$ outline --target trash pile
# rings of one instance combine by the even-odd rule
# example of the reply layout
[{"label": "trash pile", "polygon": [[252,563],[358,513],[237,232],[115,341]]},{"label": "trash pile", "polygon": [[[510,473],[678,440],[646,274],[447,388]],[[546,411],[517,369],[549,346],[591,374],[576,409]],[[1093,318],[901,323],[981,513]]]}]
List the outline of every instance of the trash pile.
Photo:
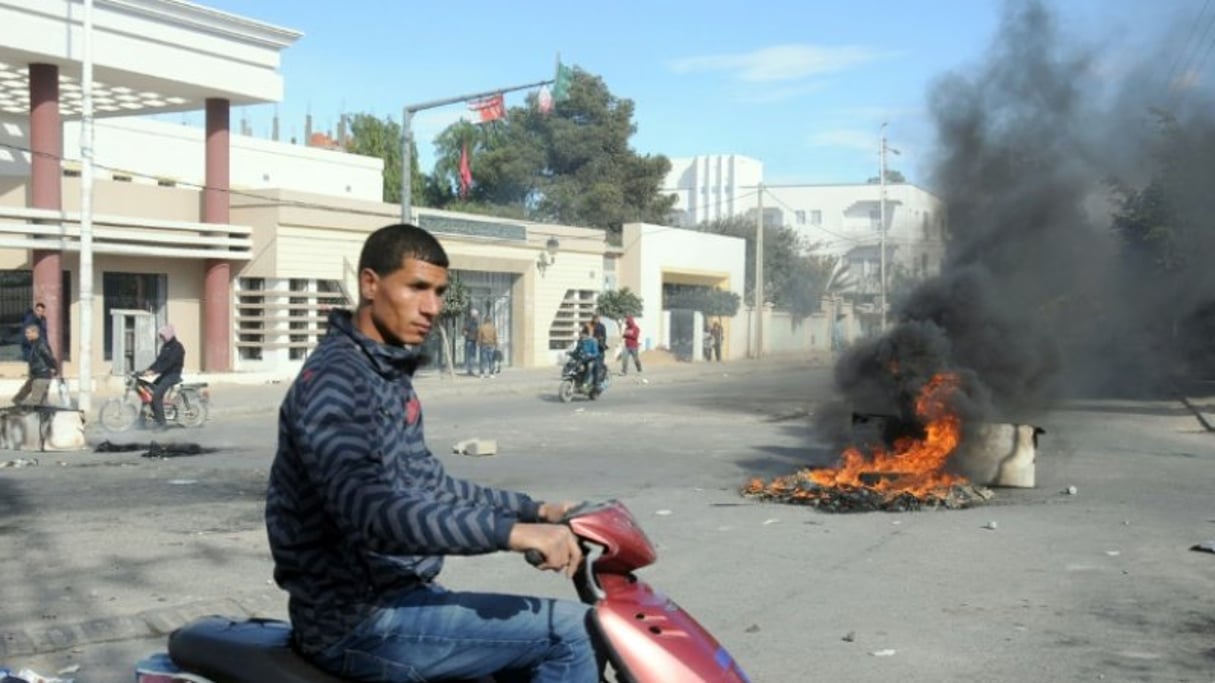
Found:
[{"label": "trash pile", "polygon": [[[0,683],[73,683],[73,679],[67,678],[45,676],[37,673],[29,669],[22,669],[14,674],[10,669],[0,667]],[[65,674],[74,673],[79,669],[78,665],[74,665],[64,669],[57,673],[57,676]]]}]

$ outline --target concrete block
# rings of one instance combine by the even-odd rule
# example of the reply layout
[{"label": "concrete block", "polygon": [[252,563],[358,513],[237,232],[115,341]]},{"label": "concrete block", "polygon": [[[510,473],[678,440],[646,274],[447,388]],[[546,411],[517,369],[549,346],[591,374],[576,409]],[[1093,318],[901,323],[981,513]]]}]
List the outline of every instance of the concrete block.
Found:
[{"label": "concrete block", "polygon": [[497,444],[496,440],[474,438],[464,440],[457,443],[453,448],[453,453],[472,456],[489,456],[496,455],[497,451]]},{"label": "concrete block", "polygon": [[45,412],[41,425],[42,451],[77,451],[87,449],[87,444],[84,432],[84,418],[82,412],[74,410],[61,409]]}]

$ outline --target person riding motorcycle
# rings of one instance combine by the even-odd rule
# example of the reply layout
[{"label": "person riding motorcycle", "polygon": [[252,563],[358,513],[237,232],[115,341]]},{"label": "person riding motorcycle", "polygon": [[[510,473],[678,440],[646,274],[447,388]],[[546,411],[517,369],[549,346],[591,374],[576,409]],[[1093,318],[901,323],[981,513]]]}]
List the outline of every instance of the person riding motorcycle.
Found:
[{"label": "person riding motorcycle", "polygon": [[164,412],[164,397],[172,386],[182,381],[185,352],[183,344],[176,338],[174,326],[167,324],[158,330],[158,335],[162,341],[162,346],[158,355],[152,365],[140,374],[144,375],[155,374],[159,375],[152,384],[153,392],[151,402],[155,430],[163,430],[167,428]]},{"label": "person riding motorcycle", "polygon": [[581,362],[583,366],[583,374],[578,380],[578,384],[582,385],[589,381],[593,381],[597,388],[602,382],[602,377],[599,371],[600,347],[599,342],[592,334],[590,322],[581,328],[578,340],[574,349],[570,354],[571,358]]}]

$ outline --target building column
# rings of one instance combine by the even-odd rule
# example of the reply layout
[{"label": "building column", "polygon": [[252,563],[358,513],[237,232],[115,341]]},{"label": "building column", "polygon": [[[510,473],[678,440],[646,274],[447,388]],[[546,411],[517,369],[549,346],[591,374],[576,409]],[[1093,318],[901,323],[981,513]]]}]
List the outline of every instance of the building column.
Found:
[{"label": "building column", "polygon": [[[211,98],[206,100],[205,185],[203,192],[202,221],[209,223],[230,223],[229,169],[230,157],[230,105],[227,99]],[[210,372],[225,372],[231,370],[232,335],[231,330],[231,266],[229,261],[220,259],[208,259],[205,268],[203,303],[203,370]]]},{"label": "building column", "polygon": [[[58,66],[51,64],[29,64],[30,109],[31,171],[29,191],[29,204],[32,208],[58,211],[62,210],[62,127],[59,109]],[[42,302],[46,308],[48,342],[56,358],[62,359],[62,319],[63,303],[61,257],[60,251],[34,249],[32,255],[33,303]]]}]

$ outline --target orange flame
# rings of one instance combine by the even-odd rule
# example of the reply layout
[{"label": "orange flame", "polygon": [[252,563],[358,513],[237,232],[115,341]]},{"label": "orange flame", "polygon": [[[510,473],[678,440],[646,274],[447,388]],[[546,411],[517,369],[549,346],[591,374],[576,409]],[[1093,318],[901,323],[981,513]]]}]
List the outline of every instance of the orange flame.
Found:
[{"label": "orange flame", "polygon": [[944,464],[960,442],[961,420],[948,404],[949,396],[958,389],[959,377],[951,373],[938,373],[925,385],[916,401],[916,414],[925,425],[925,435],[923,439],[904,438],[897,440],[892,449],[877,448],[869,456],[856,447],[847,448],[842,456],[842,463],[834,469],[807,469],[789,477],[778,478],[766,486],[760,479],[752,479],[743,489],[745,493],[756,494],[765,493],[796,498],[811,498],[820,494],[799,485],[807,481],[822,487],[857,488],[863,487],[891,494],[909,493],[922,499],[934,491],[965,483],[965,478],[944,472]]}]

